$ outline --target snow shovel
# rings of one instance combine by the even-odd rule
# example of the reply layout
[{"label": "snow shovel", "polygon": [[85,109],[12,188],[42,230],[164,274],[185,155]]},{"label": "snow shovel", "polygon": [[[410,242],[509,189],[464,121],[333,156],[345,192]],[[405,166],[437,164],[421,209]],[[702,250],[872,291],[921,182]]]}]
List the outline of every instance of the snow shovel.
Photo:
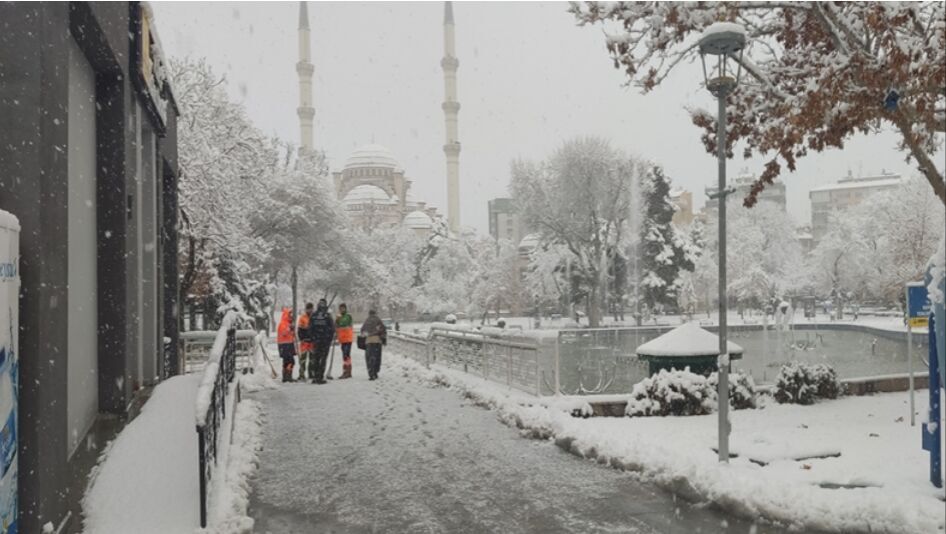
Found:
[{"label": "snow shovel", "polygon": [[273,379],[277,379],[278,375],[272,362],[269,357],[267,352],[264,346],[262,338],[259,338],[259,346],[261,351],[271,370],[272,376]]},{"label": "snow shovel", "polygon": [[335,379],[332,377],[331,370],[333,363],[334,359],[335,343],[335,336],[333,333],[332,343],[330,353],[330,357],[327,369],[326,377],[329,381]]}]

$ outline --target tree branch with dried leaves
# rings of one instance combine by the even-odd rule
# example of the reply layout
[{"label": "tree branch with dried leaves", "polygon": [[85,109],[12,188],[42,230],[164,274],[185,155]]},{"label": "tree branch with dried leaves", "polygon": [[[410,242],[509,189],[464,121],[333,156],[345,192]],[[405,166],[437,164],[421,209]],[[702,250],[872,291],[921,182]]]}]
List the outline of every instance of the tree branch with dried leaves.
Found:
[{"label": "tree branch with dried leaves", "polygon": [[[582,25],[600,23],[606,27],[606,45],[616,67],[625,71],[629,85],[636,85],[646,93],[657,87],[678,64],[698,53],[694,45],[704,29],[718,20],[743,23],[750,41],[741,64],[751,79],[729,98],[728,154],[736,144],[744,144],[743,157],[760,155],[768,160],[744,203],[753,206],[759,193],[786,169],[794,171],[797,159],[828,148],[841,148],[856,133],[876,133],[882,123],[891,125],[901,138],[900,147],[914,163],[941,201],[946,205],[946,181],[942,167],[936,168],[937,154],[943,150],[946,114],[946,4],[939,2],[888,3],[878,2],[799,3],[793,2],[572,2],[569,10]],[[693,123],[703,131],[702,139],[708,152],[715,151],[716,123],[707,111],[692,110]],[[895,108],[889,110],[884,101],[893,90],[900,96]]]}]

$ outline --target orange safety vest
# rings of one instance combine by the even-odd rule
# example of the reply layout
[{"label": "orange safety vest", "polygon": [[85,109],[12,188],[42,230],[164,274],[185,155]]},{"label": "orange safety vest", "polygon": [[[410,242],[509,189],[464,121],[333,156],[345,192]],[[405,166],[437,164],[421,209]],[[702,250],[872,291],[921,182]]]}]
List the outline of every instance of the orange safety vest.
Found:
[{"label": "orange safety vest", "polygon": [[354,339],[353,327],[350,326],[346,327],[341,327],[337,329],[337,336],[339,343],[352,343]]},{"label": "orange safety vest", "polygon": [[277,330],[277,344],[289,344],[294,342],[295,337],[291,321],[291,317],[290,310],[287,308],[283,310],[283,314]]},{"label": "orange safety vest", "polygon": [[[354,335],[353,326],[350,324],[344,326],[340,326],[339,324],[345,315],[340,315],[336,317],[336,334],[339,343],[353,343],[354,339]],[[348,314],[348,322],[351,323],[351,316]]]},{"label": "orange safety vest", "polygon": [[[296,328],[305,330],[309,328],[309,316],[307,313],[303,313],[300,317]],[[304,341],[300,339],[299,348],[300,352],[309,352],[314,351],[314,343],[310,341]]]}]

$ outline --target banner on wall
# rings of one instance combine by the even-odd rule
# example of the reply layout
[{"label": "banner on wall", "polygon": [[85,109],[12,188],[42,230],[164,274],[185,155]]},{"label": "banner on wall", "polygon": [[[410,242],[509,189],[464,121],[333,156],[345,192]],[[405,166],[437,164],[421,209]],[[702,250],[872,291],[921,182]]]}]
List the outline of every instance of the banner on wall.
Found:
[{"label": "banner on wall", "polygon": [[17,482],[18,461],[17,457],[18,355],[18,305],[20,278],[19,273],[19,224],[16,217],[0,209],[0,426],[0,473],[0,533],[17,534]]}]

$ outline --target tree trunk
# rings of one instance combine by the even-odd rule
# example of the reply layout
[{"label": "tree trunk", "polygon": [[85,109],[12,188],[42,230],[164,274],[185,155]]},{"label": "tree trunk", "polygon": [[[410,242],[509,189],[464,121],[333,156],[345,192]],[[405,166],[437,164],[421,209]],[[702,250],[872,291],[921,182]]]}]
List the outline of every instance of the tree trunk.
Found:
[{"label": "tree trunk", "polygon": [[601,296],[599,286],[599,284],[594,284],[588,296],[588,306],[587,306],[589,322],[589,326],[593,328],[599,327],[601,321],[600,314],[601,310],[600,301]]},{"label": "tree trunk", "polygon": [[298,285],[297,266],[293,263],[291,271],[291,282],[292,302],[293,318],[298,317],[298,300],[297,296],[298,290]]}]

